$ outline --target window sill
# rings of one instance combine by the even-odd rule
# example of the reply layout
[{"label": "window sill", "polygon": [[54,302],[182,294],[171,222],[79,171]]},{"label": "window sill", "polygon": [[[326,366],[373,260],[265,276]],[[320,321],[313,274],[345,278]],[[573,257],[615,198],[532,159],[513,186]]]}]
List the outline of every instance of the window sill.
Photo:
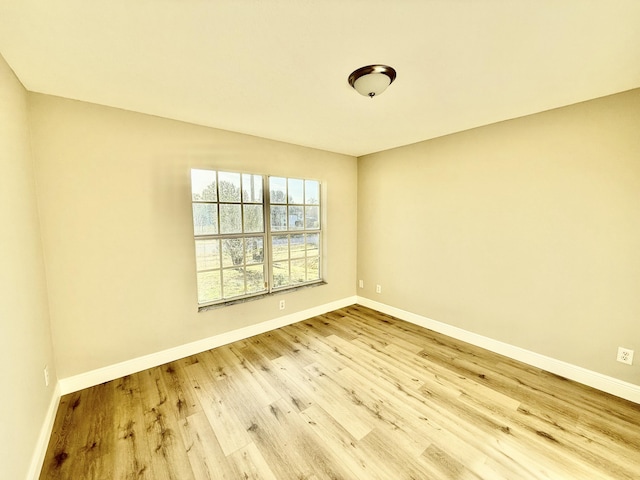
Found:
[{"label": "window sill", "polygon": [[242,298],[208,305],[203,305],[198,307],[198,312],[214,310],[230,306],[263,299],[287,293],[298,291],[304,289],[317,287],[328,284],[323,280],[317,282],[301,285],[272,292],[249,297]]}]

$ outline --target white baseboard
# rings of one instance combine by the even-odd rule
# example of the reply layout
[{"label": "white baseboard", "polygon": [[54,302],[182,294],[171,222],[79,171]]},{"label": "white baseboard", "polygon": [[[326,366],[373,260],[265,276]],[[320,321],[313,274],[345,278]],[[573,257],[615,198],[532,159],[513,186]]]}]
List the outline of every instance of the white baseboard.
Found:
[{"label": "white baseboard", "polygon": [[140,357],[73,376],[61,379],[59,383],[62,395],[74,392],[169,362],[269,331],[357,303],[357,297],[353,296],[294,313],[211,337]]},{"label": "white baseboard", "polygon": [[522,362],[628,400],[640,404],[640,386],[633,384],[502,342],[453,326],[362,297],[353,296],[267,321],[130,360],[59,380],[55,388],[38,440],[27,476],[27,480],[37,480],[43,463],[61,396],[130,374],[208,350],[288,325],[341,308],[357,303],[420,326]]},{"label": "white baseboard", "polygon": [[496,340],[450,325],[359,296],[357,303],[395,317],[496,353],[541,369],[628,400],[640,404],[640,386],[608,376],[562,361]]},{"label": "white baseboard", "polygon": [[[416,314],[362,297],[353,296],[267,321],[214,336],[77,375],[61,379],[56,387],[57,397],[55,403],[56,409],[61,395],[67,394],[127,375],[224,345],[288,325],[325,313],[357,303],[423,327],[522,362],[634,402],[640,404],[640,386],[633,384],[493,339]],[[54,410],[51,426],[56,415]]]},{"label": "white baseboard", "polygon": [[27,476],[27,480],[38,480],[42,467],[50,438],[53,428],[61,396],[60,382],[57,382],[41,429],[31,461]]}]

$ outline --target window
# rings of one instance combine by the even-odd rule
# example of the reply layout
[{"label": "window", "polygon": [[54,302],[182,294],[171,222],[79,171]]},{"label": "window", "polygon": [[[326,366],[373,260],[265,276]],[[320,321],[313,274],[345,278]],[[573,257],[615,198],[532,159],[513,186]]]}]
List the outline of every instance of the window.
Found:
[{"label": "window", "polygon": [[193,218],[197,277],[198,303],[202,306],[258,295],[321,281],[321,222],[320,183],[315,180],[263,176],[243,173],[193,169],[191,173]]}]

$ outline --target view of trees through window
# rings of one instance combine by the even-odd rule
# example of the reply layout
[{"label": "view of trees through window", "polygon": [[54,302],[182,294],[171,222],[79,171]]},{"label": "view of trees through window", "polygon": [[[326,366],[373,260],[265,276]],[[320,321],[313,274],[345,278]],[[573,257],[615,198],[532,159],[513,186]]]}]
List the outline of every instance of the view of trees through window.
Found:
[{"label": "view of trees through window", "polygon": [[321,280],[320,262],[321,238],[320,183],[314,180],[272,177],[242,173],[194,169],[191,171],[193,216],[199,304],[215,303],[235,298],[260,294]]}]

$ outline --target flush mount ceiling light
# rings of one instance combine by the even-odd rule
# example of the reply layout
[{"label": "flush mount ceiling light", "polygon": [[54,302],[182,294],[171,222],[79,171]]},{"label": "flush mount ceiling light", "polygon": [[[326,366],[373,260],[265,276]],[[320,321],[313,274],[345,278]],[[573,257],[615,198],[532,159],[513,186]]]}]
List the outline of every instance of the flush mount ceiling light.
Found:
[{"label": "flush mount ceiling light", "polygon": [[377,95],[379,95],[396,79],[396,71],[391,67],[383,65],[369,65],[358,69],[349,75],[348,80],[349,84],[359,93],[364,96],[368,96],[372,98]]}]

